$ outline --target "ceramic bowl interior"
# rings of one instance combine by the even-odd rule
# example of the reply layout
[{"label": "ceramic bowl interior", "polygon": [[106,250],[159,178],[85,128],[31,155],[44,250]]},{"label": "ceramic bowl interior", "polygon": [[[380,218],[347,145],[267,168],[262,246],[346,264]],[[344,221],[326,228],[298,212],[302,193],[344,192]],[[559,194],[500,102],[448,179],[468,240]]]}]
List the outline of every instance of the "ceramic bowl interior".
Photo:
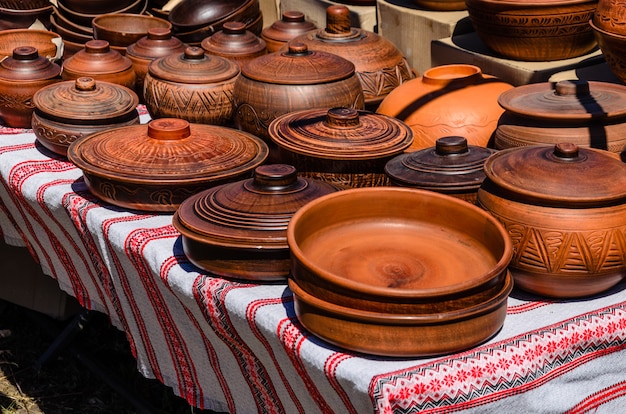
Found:
[{"label": "ceramic bowl interior", "polygon": [[57,56],[58,45],[61,41],[61,37],[59,34],[45,30],[36,30],[23,28],[25,29],[12,29],[0,31],[0,56],[3,57],[12,55],[14,48],[22,46],[32,46],[37,48],[39,55],[54,60]]},{"label": "ceramic bowl interior", "polygon": [[[91,27],[93,19],[102,13],[80,13],[67,8],[62,2],[58,2],[57,13],[63,15],[68,20],[78,25],[87,27]],[[147,0],[134,0],[131,4],[124,8],[116,10],[110,13],[127,13],[140,14],[144,13],[147,8]]]},{"label": "ceramic bowl interior", "polygon": [[219,21],[228,17],[243,9],[249,8],[254,3],[259,0],[217,0],[209,2],[202,0],[183,0],[171,10],[169,14],[169,20],[177,31],[192,31]]},{"label": "ceramic bowl interior", "polygon": [[117,46],[127,46],[137,41],[141,38],[147,35],[148,31],[153,28],[159,28],[172,29],[171,23],[166,20],[152,16],[126,13],[114,13],[100,15],[94,18],[92,22],[93,32],[93,38],[108,41],[110,45]]}]

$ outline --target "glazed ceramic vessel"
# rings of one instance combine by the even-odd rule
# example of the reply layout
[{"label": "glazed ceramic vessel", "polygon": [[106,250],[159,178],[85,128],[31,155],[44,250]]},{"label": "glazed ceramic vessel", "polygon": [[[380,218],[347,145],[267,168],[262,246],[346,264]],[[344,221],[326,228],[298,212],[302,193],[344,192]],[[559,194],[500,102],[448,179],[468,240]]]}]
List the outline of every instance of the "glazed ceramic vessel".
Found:
[{"label": "glazed ceramic vessel", "polygon": [[268,164],[255,168],[254,177],[205,190],[185,200],[174,215],[173,224],[182,234],[183,249],[190,261],[200,268],[219,276],[260,282],[286,279],[289,275],[290,259],[286,236],[287,225],[294,213],[305,204],[323,195],[338,191],[337,187],[320,181],[299,177],[297,171],[293,166],[284,164]]},{"label": "glazed ceramic vessel", "polygon": [[239,65],[229,59],[213,55],[209,55],[200,47],[190,46],[182,53],[171,54],[155,60],[149,64],[147,73],[144,80],[144,89],[143,94],[146,107],[152,118],[162,118],[171,117],[184,119],[190,122],[197,123],[220,125],[230,125],[233,113],[233,90],[240,73]]},{"label": "glazed ceramic vessel", "polygon": [[404,123],[398,119],[368,111],[349,108],[332,108],[295,111],[279,116],[270,123],[268,132],[273,143],[277,146],[280,160],[295,166],[301,175],[329,182],[344,188],[381,186],[389,184],[384,168],[387,161],[401,153],[411,145],[413,136],[411,129]]},{"label": "glazed ceramic vessel", "polygon": [[409,151],[413,151],[433,147],[437,139],[443,136],[452,135],[462,136],[467,139],[469,145],[488,147],[496,128],[498,120],[504,110],[498,103],[498,96],[505,91],[513,88],[513,85],[486,74],[477,66],[464,64],[441,65],[427,70],[422,76],[404,83],[392,91],[382,102],[376,112],[395,117],[407,123],[414,131],[414,141]]},{"label": "glazed ceramic vessel", "polygon": [[305,14],[300,11],[284,11],[280,19],[274,22],[270,25],[264,28],[261,33],[261,37],[266,43],[269,54],[278,51],[285,46],[290,41],[296,37],[319,29],[314,23],[306,19]]},{"label": "glazed ceramic vessel", "polygon": [[469,146],[465,137],[455,136],[450,136],[437,139],[434,147],[398,155],[387,162],[385,166],[385,174],[389,177],[391,185],[434,191],[453,196],[474,204],[476,200],[477,192],[485,178],[484,163],[497,150],[478,146]]},{"label": "glazed ceramic vessel", "polygon": [[183,119],[163,118],[143,124],[110,129],[96,133],[74,142],[69,146],[67,154],[69,160],[82,170],[85,182],[93,195],[108,203],[125,208],[156,212],[174,212],[186,198],[208,188],[247,177],[267,159],[268,149],[264,142],[252,135],[241,131],[215,125],[193,124]]},{"label": "glazed ceramic vessel", "polygon": [[626,157],[626,86],[607,82],[576,80],[567,81],[536,83],[520,86],[504,92],[499,96],[498,101],[505,110],[499,121],[495,134],[495,147],[499,149],[536,144],[556,144],[560,142],[570,142],[582,147],[591,147],[606,150]]},{"label": "glazed ceramic vessel", "polygon": [[95,80],[89,77],[82,77],[72,81],[63,81],[49,85],[37,91],[33,97],[33,103],[35,107],[31,122],[32,129],[38,141],[45,147],[57,154],[65,156],[68,148],[71,143],[93,133],[123,126],[139,124],[139,114],[137,110],[139,99],[133,91],[121,85]]},{"label": "glazed ceramic vessel", "polygon": [[241,22],[226,22],[223,26],[222,30],[207,38],[201,42],[201,47],[209,54],[223,57],[231,60],[242,66],[248,61],[267,53],[267,47],[265,41],[251,32],[247,30],[245,24]]},{"label": "glazed ceramic vessel", "polygon": [[523,61],[553,61],[579,57],[591,52],[596,46],[596,41],[589,24],[599,0],[467,0],[466,3],[469,16],[477,34],[487,47],[503,57]]},{"label": "glazed ceramic vessel", "polygon": [[327,8],[326,15],[326,28],[295,37],[292,41],[306,44],[310,50],[319,50],[338,55],[352,62],[355,66],[356,73],[361,83],[365,100],[366,109],[375,111],[382,100],[394,89],[408,80],[415,78],[415,73],[412,69],[403,55],[395,45],[374,32],[351,26],[350,11],[348,7],[341,5],[332,5]]},{"label": "glazed ceramic vessel", "polygon": [[619,283],[626,274],[626,245],[622,242],[626,229],[626,165],[606,151],[579,147],[570,143],[561,143],[554,145],[537,145],[501,150],[485,162],[486,178],[478,192],[477,203],[502,222],[513,243],[514,255],[509,267],[518,287],[535,294],[549,297],[570,298],[589,296],[603,292]]},{"label": "glazed ceramic vessel", "polygon": [[0,117],[6,126],[22,128],[30,128],[32,114],[34,110],[33,97],[36,92],[46,86],[60,81],[61,67],[44,57],[39,55],[37,49],[32,46],[22,46],[14,49],[11,57],[6,58],[0,61]]}]

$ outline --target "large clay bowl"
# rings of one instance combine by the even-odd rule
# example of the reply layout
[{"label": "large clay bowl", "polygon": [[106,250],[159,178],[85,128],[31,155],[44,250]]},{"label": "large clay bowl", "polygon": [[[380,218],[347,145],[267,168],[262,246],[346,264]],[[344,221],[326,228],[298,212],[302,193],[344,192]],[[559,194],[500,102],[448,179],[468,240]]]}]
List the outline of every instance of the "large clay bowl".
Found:
[{"label": "large clay bowl", "polygon": [[0,30],[14,29],[19,28],[28,28],[38,21],[48,28],[49,18],[53,10],[53,6],[51,2],[47,0],[29,0],[21,1],[16,0],[12,1],[2,1],[0,4]]},{"label": "large clay bowl", "polygon": [[412,0],[415,4],[423,8],[428,10],[439,11],[456,11],[465,10],[466,8],[465,0]]},{"label": "large clay bowl", "polygon": [[598,27],[591,19],[589,23],[597,40],[598,45],[608,66],[612,72],[622,83],[626,83],[626,35],[609,32]]},{"label": "large clay bowl", "polygon": [[[67,8],[62,2],[58,2],[57,7],[57,12],[76,24],[88,27],[91,27],[93,19],[102,13],[80,13]],[[136,0],[124,8],[116,10],[111,13],[124,13],[143,14],[147,8],[147,0]]]},{"label": "large clay bowl", "polygon": [[127,13],[116,13],[112,14],[105,14],[95,17],[92,22],[93,32],[93,38],[108,41],[110,45],[117,46],[126,47],[136,42],[147,34],[150,29],[157,28],[172,29],[172,25],[166,20],[152,16]]},{"label": "large clay bowl", "polygon": [[87,36],[93,37],[93,29],[90,23],[88,27],[74,22],[69,19],[61,13],[57,7],[51,17],[55,23],[55,27],[56,26],[62,27],[70,31],[84,35],[89,35]]},{"label": "large clay bowl", "polygon": [[351,189],[324,196],[305,205],[295,214],[288,226],[287,237],[292,257],[291,276],[303,290],[322,300],[346,307],[373,312],[408,314],[436,313],[462,309],[485,301],[502,288],[508,264],[512,256],[511,241],[503,226],[486,211],[457,198],[425,190],[389,187]]},{"label": "large clay bowl", "polygon": [[596,46],[596,41],[588,23],[595,11],[598,0],[467,0],[466,4],[469,16],[478,36],[489,49],[506,58],[524,61],[552,61],[580,57],[592,51]]},{"label": "large clay bowl", "polygon": [[15,48],[25,46],[31,46],[36,48],[40,56],[43,56],[53,61],[58,60],[58,53],[61,43],[61,35],[47,30],[31,29],[10,29],[0,31],[0,59],[7,56],[11,56]]},{"label": "large clay bowl", "polygon": [[306,329],[330,343],[349,350],[371,354],[396,357],[420,357],[454,353],[473,347],[485,341],[497,333],[505,322],[508,296],[513,287],[513,279],[507,271],[504,282],[494,294],[481,302],[463,309],[426,314],[401,314],[369,311],[356,309],[323,300],[308,293],[293,280],[287,281],[293,294],[295,312],[299,320]]},{"label": "large clay bowl", "polygon": [[102,14],[109,13],[127,8],[133,4],[136,0],[60,0],[56,0],[66,8],[78,13],[91,14]]},{"label": "large clay bowl", "polygon": [[170,10],[168,17],[174,28],[174,31],[187,32],[195,30],[225,19],[234,17],[245,12],[246,9],[258,7],[258,0],[216,0],[209,2],[205,0],[183,0]]},{"label": "large clay bowl", "polygon": [[60,24],[59,20],[58,15],[54,14],[50,16],[50,20],[52,27],[52,31],[60,35],[64,42],[68,41],[76,43],[79,43],[83,45],[88,41],[93,39],[93,35],[89,34],[85,34],[81,32],[68,28]]}]

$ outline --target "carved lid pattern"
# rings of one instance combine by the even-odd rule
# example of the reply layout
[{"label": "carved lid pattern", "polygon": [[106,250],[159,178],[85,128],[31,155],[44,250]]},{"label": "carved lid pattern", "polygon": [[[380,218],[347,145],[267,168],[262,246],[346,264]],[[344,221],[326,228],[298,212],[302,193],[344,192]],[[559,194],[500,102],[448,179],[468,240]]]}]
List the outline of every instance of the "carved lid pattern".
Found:
[{"label": "carved lid pattern", "polygon": [[159,58],[150,63],[148,70],[149,74],[156,78],[169,81],[186,84],[207,84],[218,83],[232,79],[239,75],[240,69],[237,64],[227,59],[220,56],[208,55],[203,48],[196,46],[191,46],[186,48],[183,53],[171,54],[167,56]]}]

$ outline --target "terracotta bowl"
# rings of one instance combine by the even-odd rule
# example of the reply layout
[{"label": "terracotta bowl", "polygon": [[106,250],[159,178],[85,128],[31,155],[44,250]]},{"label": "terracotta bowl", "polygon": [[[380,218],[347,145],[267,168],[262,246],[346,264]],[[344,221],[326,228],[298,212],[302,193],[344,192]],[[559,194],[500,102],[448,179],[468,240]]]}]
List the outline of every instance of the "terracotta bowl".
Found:
[{"label": "terracotta bowl", "polygon": [[102,14],[109,13],[124,9],[132,5],[136,0],[60,0],[56,0],[66,8],[78,13],[89,14]]},{"label": "terracotta bowl", "polygon": [[163,28],[171,30],[172,25],[166,20],[152,16],[127,13],[116,13],[114,14],[105,14],[95,17],[92,22],[93,32],[94,39],[107,40],[110,45],[117,46],[126,47],[136,42],[143,37],[147,35],[148,31],[153,28]]},{"label": "terracotta bowl", "polygon": [[50,18],[52,30],[60,35],[64,42],[67,41],[83,44],[88,41],[93,39],[92,35],[82,33],[68,28],[59,23],[58,19],[58,15],[53,14]]},{"label": "terracotta bowl", "polygon": [[566,59],[582,56],[592,51],[596,46],[596,41],[588,22],[593,16],[598,0],[467,0],[466,4],[469,16],[477,34],[487,47],[506,58],[524,61],[550,61]]},{"label": "terracotta bowl", "polygon": [[598,27],[593,20],[589,20],[589,24],[593,31],[599,47],[601,50],[605,60],[612,73],[623,83],[626,83],[626,35],[609,32]]},{"label": "terracotta bowl", "polygon": [[34,46],[38,51],[39,55],[47,58],[52,61],[59,60],[58,52],[62,37],[58,34],[47,30],[25,29],[0,30],[0,57],[11,56],[15,47],[28,46]]},{"label": "terracotta bowl", "polygon": [[241,14],[245,14],[246,10],[258,7],[258,0],[217,0],[209,2],[202,0],[183,0],[172,8],[169,14],[169,20],[172,24],[175,31],[186,32],[195,30],[229,18],[234,18]]},{"label": "terracotta bowl", "polygon": [[293,217],[288,226],[287,237],[292,259],[291,276],[301,289],[322,300],[342,306],[364,311],[401,314],[429,314],[462,309],[482,303],[501,290],[506,278],[506,270],[512,255],[511,241],[503,226],[487,212],[460,199],[426,190],[389,187],[374,187],[345,190],[318,198],[302,207]]},{"label": "terracotta bowl", "polygon": [[73,32],[82,34],[83,35],[93,36],[93,29],[90,24],[86,26],[75,23],[69,19],[57,8],[54,12],[51,18],[53,18],[56,25],[64,28]]},{"label": "terracotta bowl", "polygon": [[439,11],[458,11],[466,9],[466,5],[464,0],[412,0],[415,4],[428,10]]},{"label": "terracotta bowl", "polygon": [[[74,11],[66,7],[62,2],[58,2],[57,9],[59,14],[61,14],[69,20],[81,26],[91,27],[92,21],[94,18],[100,15],[100,13],[82,13]],[[147,8],[147,0],[136,0],[126,7],[115,11],[112,13],[124,13],[143,14]]]},{"label": "terracotta bowl", "polygon": [[44,26],[48,27],[49,18],[53,10],[53,6],[51,2],[47,0],[31,0],[21,1],[15,0],[13,1],[4,1],[0,3],[0,30],[20,28],[27,28],[37,21],[41,22]]}]

